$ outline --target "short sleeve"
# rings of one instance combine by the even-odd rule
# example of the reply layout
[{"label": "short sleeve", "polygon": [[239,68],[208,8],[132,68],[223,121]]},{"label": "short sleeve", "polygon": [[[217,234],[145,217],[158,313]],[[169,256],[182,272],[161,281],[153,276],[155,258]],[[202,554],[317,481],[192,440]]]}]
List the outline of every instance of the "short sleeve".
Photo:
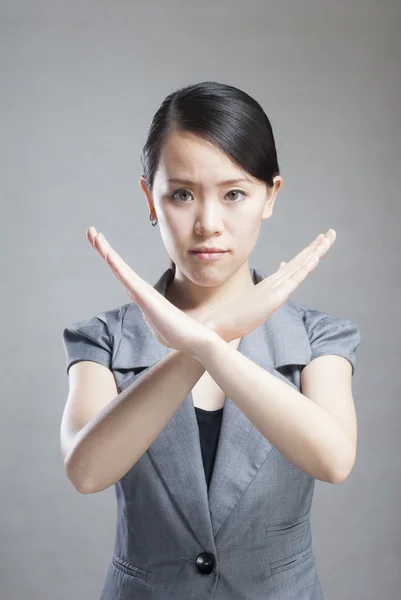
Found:
[{"label": "short sleeve", "polygon": [[97,362],[111,369],[111,361],[113,349],[113,345],[110,337],[106,319],[102,318],[98,315],[93,317],[79,322],[75,322],[64,329],[62,336],[64,348],[67,360],[67,375],[71,366],[77,362],[84,360]]},{"label": "short sleeve", "polygon": [[350,363],[352,367],[352,375],[353,377],[356,365],[356,352],[361,340],[360,330],[355,322],[328,313],[313,309],[306,309],[304,316],[304,321],[307,331],[311,348],[311,360],[323,355],[334,354],[345,357]]}]

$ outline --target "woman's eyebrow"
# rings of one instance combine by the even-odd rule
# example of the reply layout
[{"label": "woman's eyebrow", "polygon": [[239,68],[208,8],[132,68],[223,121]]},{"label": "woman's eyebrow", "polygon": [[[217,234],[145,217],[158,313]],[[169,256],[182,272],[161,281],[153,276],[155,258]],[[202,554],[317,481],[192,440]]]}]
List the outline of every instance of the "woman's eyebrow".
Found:
[{"label": "woman's eyebrow", "polygon": [[[229,185],[239,183],[241,182],[251,184],[252,182],[247,179],[234,179],[232,180],[227,180],[219,182],[216,184],[219,186]],[[189,180],[177,178],[171,178],[167,179],[168,184],[169,183],[175,183],[187,185],[198,185],[196,182]]]}]

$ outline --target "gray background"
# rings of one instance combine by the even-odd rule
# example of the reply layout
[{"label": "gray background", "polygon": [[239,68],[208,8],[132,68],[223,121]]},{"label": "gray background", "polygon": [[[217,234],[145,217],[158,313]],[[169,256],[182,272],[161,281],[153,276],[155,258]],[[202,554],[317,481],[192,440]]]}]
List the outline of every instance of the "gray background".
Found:
[{"label": "gray background", "polygon": [[263,222],[259,241],[249,264],[267,273],[275,271],[280,260],[289,260],[318,234],[332,227],[338,232],[335,245],[290,299],[356,321],[362,333],[353,385],[359,427],[357,463],[348,479],[338,486],[317,481],[312,516],[312,529],[318,570],[326,600],[397,599],[401,583],[400,470],[400,279],[399,262],[401,125],[400,110],[401,5],[398,0],[241,2],[127,1],[1,1],[0,57],[1,65],[0,120],[1,251],[1,305],[2,311],[0,453],[1,458],[0,569],[0,598],[7,600],[98,599],[114,545],[115,511],[114,487],[93,495],[79,495],[64,473],[59,443],[59,427],[69,387],[61,336],[65,326],[130,301],[124,289],[85,238],[86,228],[93,224],[140,275],[153,284],[170,263],[158,230],[150,225],[147,203],[137,181],[142,173],[139,156],[151,118],[165,96],[180,86],[204,80],[215,80],[241,87],[261,103],[273,124],[283,181],[272,218]]}]

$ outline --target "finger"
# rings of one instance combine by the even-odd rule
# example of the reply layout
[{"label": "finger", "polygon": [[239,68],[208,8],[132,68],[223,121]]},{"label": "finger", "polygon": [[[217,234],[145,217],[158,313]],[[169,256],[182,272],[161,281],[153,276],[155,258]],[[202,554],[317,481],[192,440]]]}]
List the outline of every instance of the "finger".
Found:
[{"label": "finger", "polygon": [[100,232],[98,233],[95,228],[96,227],[90,226],[86,232],[86,236],[88,240],[91,244],[105,260],[106,257],[105,246],[101,243]]},{"label": "finger", "polygon": [[324,234],[320,234],[312,241],[310,245],[305,248],[297,255],[293,259],[287,263],[286,267],[279,271],[279,278],[292,277],[296,273],[298,269],[303,268],[311,261],[314,266],[317,266],[316,257],[320,258],[328,251],[335,239],[336,235],[335,230],[330,230]]},{"label": "finger", "polygon": [[325,234],[320,234],[310,244],[293,259],[293,266],[296,268],[302,265],[307,263],[311,257],[315,254],[318,248],[326,247],[328,239],[328,232]]},{"label": "finger", "polygon": [[315,265],[315,259],[318,259],[325,255],[333,244],[336,238],[336,232],[333,230],[329,230],[310,254],[305,257],[303,261],[300,262],[300,267],[304,267],[309,264],[310,260]]},{"label": "finger", "polygon": [[295,261],[293,265],[291,265],[285,276],[289,278],[293,278],[297,279],[297,275],[302,272],[303,275],[306,270],[305,275],[315,268],[318,264],[321,256],[326,253],[330,246],[325,239],[326,238],[321,238],[314,246],[297,261]]},{"label": "finger", "polygon": [[94,236],[93,241],[93,245],[94,247],[102,257],[103,258],[107,261],[107,254],[113,249],[110,245],[106,240],[101,232],[99,232]]},{"label": "finger", "polygon": [[336,233],[334,230],[330,230],[326,235],[324,239],[322,239],[320,243],[316,248],[313,254],[315,256],[319,257],[319,258],[326,254],[336,240]]},{"label": "finger", "polygon": [[121,283],[127,288],[127,287],[134,292],[135,284],[137,284],[137,275],[122,258],[111,246],[107,241],[101,232],[95,234],[96,230],[93,231],[91,237],[95,248],[104,259]]},{"label": "finger", "polygon": [[[308,261],[304,264],[298,267],[298,269],[291,274],[288,280],[292,289],[293,284],[296,288],[309,274],[311,272],[316,268],[320,261],[319,256],[315,255],[311,257],[310,256]],[[329,249],[327,247],[326,251]]]},{"label": "finger", "polygon": [[91,245],[94,245],[94,240],[97,234],[97,232],[94,226],[90,226],[87,230],[86,232],[86,236]]},{"label": "finger", "polygon": [[[104,259],[115,275],[124,286],[129,296],[141,307],[148,307],[152,299],[152,295],[160,296],[160,293],[150,284],[136,273],[109,244],[101,232],[97,233],[93,226],[87,233],[88,238],[93,244],[95,248]],[[173,306],[166,298],[165,302],[167,306]],[[156,302],[160,302],[159,297]]]},{"label": "finger", "polygon": [[[280,297],[287,298],[298,287],[300,283],[304,281],[311,271],[315,269],[319,263],[319,256],[315,253],[304,260],[304,264],[298,264],[296,268],[284,274],[284,276],[274,282],[274,286]],[[327,253],[328,247],[323,251]]]},{"label": "finger", "polygon": [[314,265],[317,264],[316,260],[323,256],[328,250],[331,246],[334,240],[326,233],[318,242],[318,243],[313,245],[310,249],[297,263],[295,271],[299,269],[304,268],[311,263]]},{"label": "finger", "polygon": [[125,267],[131,271],[133,276],[135,274],[133,270],[129,267],[111,246],[107,241],[104,236],[101,232],[97,233],[95,229],[96,234],[92,238],[93,245],[98,252],[115,273],[118,278],[122,281],[119,276],[120,272],[122,272],[122,268]]},{"label": "finger", "polygon": [[287,263],[279,263],[282,265],[278,270],[273,276],[274,282],[277,283],[281,283],[282,280],[290,277],[296,270],[301,262],[311,255],[314,250],[320,243],[323,237],[323,234],[319,234],[312,242],[292,259]]},{"label": "finger", "polygon": [[123,259],[108,243],[105,239],[101,233],[100,235],[99,242],[104,252],[106,262],[117,274],[124,274],[125,278],[128,274],[132,276],[136,275],[132,268],[126,263]]},{"label": "finger", "polygon": [[283,279],[280,283],[280,285],[286,288],[287,292],[291,293],[307,276],[312,271],[316,268],[320,261],[320,258],[325,255],[335,240],[335,231],[334,234],[321,239],[313,254],[306,257],[302,263],[298,264],[296,268],[288,275],[288,279]]},{"label": "finger", "polygon": [[141,306],[143,301],[145,291],[143,286],[146,286],[146,282],[136,274],[134,270],[126,263],[123,260],[113,249],[106,255],[106,261],[116,277],[124,286],[130,298],[132,299]]}]

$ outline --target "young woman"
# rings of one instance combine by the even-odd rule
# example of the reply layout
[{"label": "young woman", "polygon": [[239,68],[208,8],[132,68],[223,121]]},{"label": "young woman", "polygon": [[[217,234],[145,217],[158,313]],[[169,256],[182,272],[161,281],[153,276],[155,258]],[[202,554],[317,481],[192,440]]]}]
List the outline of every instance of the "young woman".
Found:
[{"label": "young woman", "polygon": [[117,523],[115,545],[100,600],[319,600],[323,598],[312,546],[310,515],[315,479],[337,484],[351,472],[356,456],[357,426],[351,384],[361,332],[352,321],[289,301],[289,296],[316,266],[335,241],[334,230],[321,234],[290,261],[281,263],[277,271],[269,276],[249,265],[249,257],[257,242],[262,220],[270,218],[281,181],[271,123],[260,105],[242,90],[215,82],[203,82],[180,89],[167,97],[155,114],[142,155],[144,173],[140,180],[154,226],[158,223],[166,250],[173,262],[153,287],[131,269],[93,226],[88,229],[87,238],[119,280],[133,301],[67,327],[63,333],[70,387],[61,427],[61,444],[67,476],[81,493],[96,493],[114,484],[117,498]]}]

